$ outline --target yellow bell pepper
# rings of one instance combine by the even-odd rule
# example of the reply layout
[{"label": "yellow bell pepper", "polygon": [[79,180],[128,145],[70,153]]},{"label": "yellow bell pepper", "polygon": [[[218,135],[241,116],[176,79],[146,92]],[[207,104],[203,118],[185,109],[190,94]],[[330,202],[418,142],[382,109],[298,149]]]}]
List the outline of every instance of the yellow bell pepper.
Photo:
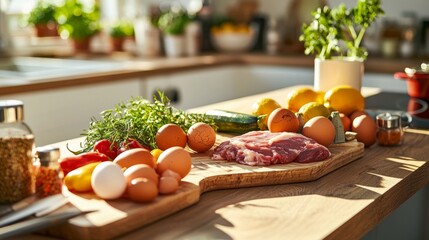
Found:
[{"label": "yellow bell pepper", "polygon": [[70,191],[81,192],[87,192],[92,190],[91,181],[91,177],[93,172],[95,168],[100,162],[94,162],[75,169],[71,171],[66,175],[64,179],[64,183],[66,186]]}]

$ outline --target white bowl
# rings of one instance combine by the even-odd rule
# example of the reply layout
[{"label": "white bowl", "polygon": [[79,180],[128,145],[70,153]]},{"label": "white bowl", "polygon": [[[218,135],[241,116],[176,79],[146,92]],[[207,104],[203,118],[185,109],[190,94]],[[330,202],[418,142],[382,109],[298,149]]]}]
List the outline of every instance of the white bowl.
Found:
[{"label": "white bowl", "polygon": [[214,47],[219,51],[226,52],[244,52],[250,50],[252,46],[253,48],[254,42],[254,31],[252,31],[248,33],[231,32],[217,33],[213,35],[212,34],[213,43]]}]

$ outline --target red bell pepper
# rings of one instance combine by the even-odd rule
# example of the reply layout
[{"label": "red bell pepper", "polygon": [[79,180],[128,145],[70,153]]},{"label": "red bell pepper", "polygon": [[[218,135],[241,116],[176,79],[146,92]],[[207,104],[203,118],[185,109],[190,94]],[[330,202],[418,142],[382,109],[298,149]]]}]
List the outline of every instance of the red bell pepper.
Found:
[{"label": "red bell pepper", "polygon": [[109,157],[102,153],[96,152],[86,152],[77,155],[61,158],[58,160],[60,167],[63,172],[65,177],[70,171],[71,171],[82,166],[86,165],[90,163],[108,161]]},{"label": "red bell pepper", "polygon": [[98,141],[94,144],[93,151],[102,153],[106,155],[112,160],[113,160],[116,158],[118,150],[117,144],[112,144],[109,140],[105,139],[103,139]]}]

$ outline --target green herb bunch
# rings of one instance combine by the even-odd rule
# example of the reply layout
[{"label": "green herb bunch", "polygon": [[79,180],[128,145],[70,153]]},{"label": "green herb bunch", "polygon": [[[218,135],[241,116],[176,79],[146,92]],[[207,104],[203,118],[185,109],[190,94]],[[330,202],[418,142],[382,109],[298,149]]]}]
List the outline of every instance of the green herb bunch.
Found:
[{"label": "green herb bunch", "polygon": [[110,31],[110,36],[114,38],[118,38],[129,37],[134,35],[134,27],[132,22],[125,20],[120,20],[116,22],[115,22],[111,28]]},{"label": "green herb bunch", "polygon": [[185,12],[183,10],[179,10],[177,11],[168,11],[161,14],[157,22],[158,28],[166,34],[175,35],[179,35],[184,34],[185,29],[187,25],[191,20],[190,16]]},{"label": "green herb bunch", "polygon": [[214,121],[203,114],[193,113],[189,113],[171,106],[170,101],[162,92],[158,91],[159,100],[155,95],[153,103],[141,97],[132,98],[129,102],[117,104],[113,109],[102,111],[100,119],[92,118],[90,124],[89,129],[84,131],[82,135],[86,136],[85,140],[82,147],[83,152],[91,150],[94,145],[98,140],[107,139],[119,145],[124,142],[129,138],[135,139],[141,143],[156,149],[155,137],[159,128],[166,124],[171,123],[178,124],[186,133],[193,124],[200,122],[204,122],[210,125],[217,131],[217,127]]},{"label": "green herb bunch", "polygon": [[92,36],[99,32],[101,28],[100,23],[100,10],[98,4],[88,5],[84,5],[81,1],[77,0],[65,0],[62,6],[58,7],[58,21],[60,25],[59,31],[62,37],[74,39],[84,39]]},{"label": "green herb bunch", "polygon": [[57,6],[51,3],[43,1],[38,1],[36,6],[33,8],[28,17],[27,21],[29,24],[36,25],[41,24],[56,23],[56,18]]},{"label": "green herb bunch", "polygon": [[368,28],[380,15],[385,15],[382,9],[380,0],[358,0],[356,6],[350,9],[346,8],[344,3],[335,8],[331,8],[327,6],[318,9],[312,13],[313,17],[313,21],[309,24],[303,24],[302,29],[302,34],[299,40],[304,42],[305,54],[313,54],[320,59],[330,59],[334,56],[346,56],[351,58],[366,59],[368,54],[365,48],[361,46],[362,41],[365,33]]}]

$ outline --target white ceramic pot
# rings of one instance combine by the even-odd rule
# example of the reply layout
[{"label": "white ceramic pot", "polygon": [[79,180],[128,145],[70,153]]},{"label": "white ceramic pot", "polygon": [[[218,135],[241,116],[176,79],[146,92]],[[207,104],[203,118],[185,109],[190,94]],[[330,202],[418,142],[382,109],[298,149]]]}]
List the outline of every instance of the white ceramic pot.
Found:
[{"label": "white ceramic pot", "polygon": [[321,60],[316,58],[315,63],[314,88],[318,91],[326,91],[335,86],[342,85],[348,85],[360,91],[361,90],[363,74],[364,74],[364,65],[363,60],[350,59],[346,58],[336,58],[328,60]]},{"label": "white ceramic pot", "polygon": [[186,52],[185,36],[183,35],[164,35],[164,44],[165,52],[167,57],[178,57],[183,56]]}]

